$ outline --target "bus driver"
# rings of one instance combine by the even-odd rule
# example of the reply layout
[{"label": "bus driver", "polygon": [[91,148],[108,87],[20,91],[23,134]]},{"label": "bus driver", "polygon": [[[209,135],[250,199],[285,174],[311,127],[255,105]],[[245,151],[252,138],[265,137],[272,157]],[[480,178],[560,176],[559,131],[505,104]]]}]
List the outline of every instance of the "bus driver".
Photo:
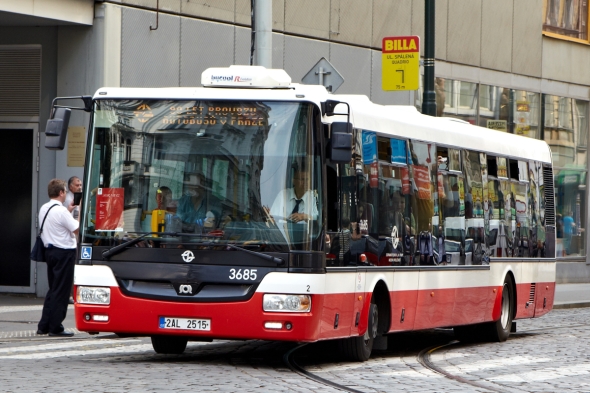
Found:
[{"label": "bus driver", "polygon": [[274,201],[269,211],[265,205],[264,209],[273,222],[277,218],[296,223],[304,223],[318,218],[318,211],[315,194],[310,188],[310,177],[308,172],[303,168],[296,168],[293,177],[293,187],[280,191]]}]

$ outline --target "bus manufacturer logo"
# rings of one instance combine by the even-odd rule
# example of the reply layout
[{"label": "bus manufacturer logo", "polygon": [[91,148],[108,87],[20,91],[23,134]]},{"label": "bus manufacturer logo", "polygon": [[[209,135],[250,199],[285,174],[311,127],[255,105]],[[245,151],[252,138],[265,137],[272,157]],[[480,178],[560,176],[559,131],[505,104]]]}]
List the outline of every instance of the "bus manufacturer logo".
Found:
[{"label": "bus manufacturer logo", "polygon": [[194,260],[195,258],[193,252],[189,250],[188,250],[181,254],[183,260],[188,263]]},{"label": "bus manufacturer logo", "polygon": [[199,284],[197,283],[182,283],[184,284],[177,283],[173,283],[173,286],[175,290],[179,296],[194,296]]}]

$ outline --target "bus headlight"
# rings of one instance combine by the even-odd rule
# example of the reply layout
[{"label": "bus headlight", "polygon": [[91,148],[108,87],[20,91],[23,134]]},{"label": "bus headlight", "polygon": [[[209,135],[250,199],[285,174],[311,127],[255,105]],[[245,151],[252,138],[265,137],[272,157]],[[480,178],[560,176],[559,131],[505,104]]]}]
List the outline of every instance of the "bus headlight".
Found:
[{"label": "bus headlight", "polygon": [[298,295],[276,294],[265,294],[263,297],[263,310],[269,312],[310,312],[311,308],[311,295]]},{"label": "bus headlight", "polygon": [[77,302],[84,304],[93,304],[110,305],[110,288],[106,287],[97,287],[77,286]]}]

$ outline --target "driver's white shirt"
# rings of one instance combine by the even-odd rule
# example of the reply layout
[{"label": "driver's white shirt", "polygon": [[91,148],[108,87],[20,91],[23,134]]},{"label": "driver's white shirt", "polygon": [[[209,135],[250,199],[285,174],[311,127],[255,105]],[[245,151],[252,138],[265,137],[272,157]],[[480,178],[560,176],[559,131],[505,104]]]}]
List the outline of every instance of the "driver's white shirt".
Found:
[{"label": "driver's white shirt", "polygon": [[[297,200],[293,187],[279,192],[272,205],[270,211],[270,213],[275,220],[286,220],[291,215]],[[308,189],[302,197],[302,200],[298,207],[298,213],[307,213],[313,221],[318,218],[318,213],[317,204],[315,201],[314,192]],[[302,221],[299,223],[303,224],[306,222]]]}]

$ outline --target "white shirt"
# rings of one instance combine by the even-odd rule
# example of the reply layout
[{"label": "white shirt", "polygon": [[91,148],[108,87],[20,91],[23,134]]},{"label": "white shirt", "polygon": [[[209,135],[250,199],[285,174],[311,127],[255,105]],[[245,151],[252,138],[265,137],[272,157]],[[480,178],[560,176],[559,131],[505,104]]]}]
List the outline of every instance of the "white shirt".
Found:
[{"label": "white shirt", "polygon": [[[272,205],[270,212],[271,216],[273,216],[275,220],[286,220],[293,212],[297,200],[293,187],[279,192]],[[312,190],[307,190],[303,196],[298,208],[298,213],[307,213],[313,221],[318,218],[318,213],[317,204]],[[304,220],[299,223],[304,223]]]},{"label": "white shirt", "polygon": [[75,249],[77,245],[76,238],[73,232],[79,227],[79,222],[73,218],[69,211],[56,199],[52,199],[41,207],[39,213],[39,225],[42,225],[43,221],[48,210],[52,205],[58,205],[51,209],[47,215],[41,236],[42,241],[46,247],[50,244],[56,247],[64,249]]}]

